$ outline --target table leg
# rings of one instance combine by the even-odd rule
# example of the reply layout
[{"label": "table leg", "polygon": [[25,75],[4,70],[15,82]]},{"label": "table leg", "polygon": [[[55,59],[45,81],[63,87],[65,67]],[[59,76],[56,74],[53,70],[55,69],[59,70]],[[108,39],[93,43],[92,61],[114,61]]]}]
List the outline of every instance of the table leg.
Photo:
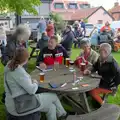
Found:
[{"label": "table leg", "polygon": [[29,60],[32,58],[36,48],[32,48],[32,51],[31,51]]},{"label": "table leg", "polygon": [[89,105],[88,100],[86,94],[87,93],[81,93],[80,95],[80,99],[83,105],[86,112],[90,112],[91,111]]}]

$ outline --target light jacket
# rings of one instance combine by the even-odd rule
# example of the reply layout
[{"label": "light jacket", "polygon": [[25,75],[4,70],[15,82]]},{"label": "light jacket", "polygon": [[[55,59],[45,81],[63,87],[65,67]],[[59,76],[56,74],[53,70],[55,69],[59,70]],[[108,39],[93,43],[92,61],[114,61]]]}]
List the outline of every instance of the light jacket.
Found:
[{"label": "light jacket", "polygon": [[5,93],[6,91],[5,105],[8,112],[12,115],[17,116],[21,116],[33,113],[39,110],[38,108],[32,111],[22,114],[18,114],[16,111],[14,101],[13,97],[14,98],[18,96],[23,95],[27,93],[31,94],[31,95],[35,94],[38,88],[38,85],[36,83],[32,83],[32,81],[30,75],[26,72],[22,66],[19,66],[19,67],[14,70],[16,71],[10,71],[8,67],[7,65],[5,68],[5,74],[6,80],[12,93],[12,96],[6,84],[5,80],[4,79]]}]

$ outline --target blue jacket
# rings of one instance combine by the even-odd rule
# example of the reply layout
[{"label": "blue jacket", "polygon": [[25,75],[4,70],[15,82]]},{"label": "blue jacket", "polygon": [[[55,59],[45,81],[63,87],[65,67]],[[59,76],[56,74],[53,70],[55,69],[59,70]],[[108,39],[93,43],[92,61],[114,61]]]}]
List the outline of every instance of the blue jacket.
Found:
[{"label": "blue jacket", "polygon": [[83,22],[79,23],[81,24],[81,28],[85,29],[85,23]]}]

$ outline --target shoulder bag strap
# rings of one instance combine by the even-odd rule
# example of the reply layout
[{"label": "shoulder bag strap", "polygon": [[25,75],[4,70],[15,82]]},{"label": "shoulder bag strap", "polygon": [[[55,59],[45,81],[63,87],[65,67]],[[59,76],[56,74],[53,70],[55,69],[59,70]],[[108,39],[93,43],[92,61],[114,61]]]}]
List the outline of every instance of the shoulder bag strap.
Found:
[{"label": "shoulder bag strap", "polygon": [[4,79],[7,87],[11,95],[12,95],[12,92],[9,86],[7,81],[6,76],[8,72],[4,72]]}]

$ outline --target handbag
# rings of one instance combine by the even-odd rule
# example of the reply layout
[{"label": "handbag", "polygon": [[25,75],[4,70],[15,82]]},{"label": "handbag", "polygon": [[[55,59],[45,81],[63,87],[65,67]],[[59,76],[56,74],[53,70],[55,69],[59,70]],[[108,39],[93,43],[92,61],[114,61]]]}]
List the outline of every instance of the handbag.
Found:
[{"label": "handbag", "polygon": [[[15,107],[18,114],[21,114],[31,111],[40,107],[40,104],[38,100],[35,95],[31,95],[27,93],[28,94],[21,95],[17,97],[13,98],[14,100]],[[10,88],[6,79],[6,72],[5,74],[5,82],[10,93],[12,96],[12,92]],[[16,83],[20,86],[17,82]]]}]

